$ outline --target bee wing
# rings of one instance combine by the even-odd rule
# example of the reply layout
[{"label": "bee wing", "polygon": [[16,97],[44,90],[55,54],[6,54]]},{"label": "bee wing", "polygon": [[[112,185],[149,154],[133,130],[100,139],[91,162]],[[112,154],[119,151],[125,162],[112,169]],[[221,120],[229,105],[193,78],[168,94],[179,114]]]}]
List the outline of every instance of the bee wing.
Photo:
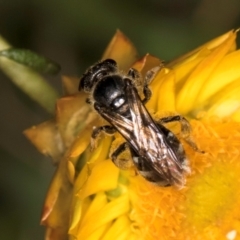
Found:
[{"label": "bee wing", "polygon": [[[135,149],[138,154],[144,157],[145,161],[144,163],[149,169],[154,168],[161,176],[161,178],[165,179],[172,184],[183,185],[184,180],[182,172],[184,171],[182,164],[179,160],[172,148],[166,141],[166,137],[159,126],[157,124],[152,118],[143,104],[141,100],[135,87],[130,84],[128,84],[126,88],[126,92],[130,110],[132,119],[133,127],[132,125],[133,132],[131,135],[133,136]],[[171,134],[175,138],[169,130],[167,134]]]},{"label": "bee wing", "polygon": [[129,105],[129,107],[133,124],[133,128],[134,136],[138,144],[139,149],[144,149],[144,146],[149,146],[152,144],[150,142],[156,140],[154,139],[156,134],[152,134],[152,132],[150,128],[149,128],[151,124],[155,125],[153,120],[146,109],[141,100],[136,89],[132,84],[128,83],[126,89],[126,93]]},{"label": "bee wing", "polygon": [[106,108],[101,108],[101,112],[98,113],[106,120],[114,126],[117,130],[125,139],[133,148],[137,148],[136,141],[133,130],[134,126],[133,121],[132,121],[125,117],[121,115]]}]

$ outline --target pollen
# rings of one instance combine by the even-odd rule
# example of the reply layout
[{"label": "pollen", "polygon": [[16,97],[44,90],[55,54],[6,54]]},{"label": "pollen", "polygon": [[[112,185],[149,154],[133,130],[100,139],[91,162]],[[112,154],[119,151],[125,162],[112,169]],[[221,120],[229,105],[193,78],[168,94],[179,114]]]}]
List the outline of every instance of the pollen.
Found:
[{"label": "pollen", "polygon": [[[230,121],[216,121],[216,119],[209,119],[200,122],[195,120],[191,122],[193,129],[193,135],[203,153],[194,152],[190,147],[185,146],[191,169],[191,175],[187,177],[187,182],[185,187],[181,189],[176,189],[175,187],[159,188],[146,182],[139,176],[131,179],[131,189],[138,201],[133,201],[134,211],[132,218],[138,223],[143,239],[157,239],[157,236],[162,236],[162,239],[221,239],[225,236],[233,229],[238,233],[240,232],[240,211],[239,207],[240,201],[239,179],[240,169],[239,153],[240,145],[240,124]],[[144,225],[148,223],[147,227]]]}]

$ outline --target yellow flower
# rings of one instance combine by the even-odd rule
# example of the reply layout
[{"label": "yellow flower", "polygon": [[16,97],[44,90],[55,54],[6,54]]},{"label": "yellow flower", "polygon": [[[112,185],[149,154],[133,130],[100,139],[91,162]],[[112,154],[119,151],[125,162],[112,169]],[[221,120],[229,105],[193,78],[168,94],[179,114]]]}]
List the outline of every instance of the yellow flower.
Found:
[{"label": "yellow flower", "polygon": [[[191,175],[187,176],[186,186],[180,190],[174,187],[159,187],[148,182],[139,175],[132,169],[124,171],[117,168],[109,158],[109,152],[123,140],[116,134],[113,138],[109,136],[103,136],[98,143],[98,147],[91,152],[89,146],[92,127],[96,125],[102,125],[98,117],[85,102],[86,94],[77,92],[77,87],[79,80],[67,77],[63,79],[66,96],[57,101],[56,118],[25,131],[26,135],[30,138],[40,151],[51,156],[57,165],[57,169],[45,201],[41,223],[47,226],[46,239],[83,239],[87,240],[134,239],[150,240],[155,239],[240,239],[240,177],[240,69],[238,65],[240,58],[240,51],[236,49],[236,31],[230,31],[174,61],[167,64],[155,77],[150,86],[153,94],[146,106],[153,117],[159,117],[179,113],[189,119],[192,127],[192,136],[199,148],[205,152],[204,154],[195,151],[183,142],[191,168]],[[136,50],[130,42],[121,32],[117,32],[104,54],[103,59],[110,58],[116,59],[121,69],[127,70],[131,65],[144,75],[150,69],[160,64],[160,60],[148,54],[136,62]],[[175,125],[169,125],[170,128],[179,133]]]}]

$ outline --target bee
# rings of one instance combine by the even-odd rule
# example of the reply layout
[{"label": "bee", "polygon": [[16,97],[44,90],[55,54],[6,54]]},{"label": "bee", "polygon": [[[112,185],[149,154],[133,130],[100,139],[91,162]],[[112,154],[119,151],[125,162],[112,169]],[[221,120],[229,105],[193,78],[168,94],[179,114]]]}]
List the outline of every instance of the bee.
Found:
[{"label": "bee", "polygon": [[103,132],[107,134],[113,134],[117,131],[121,134],[126,141],[119,145],[117,149],[110,156],[113,162],[119,167],[123,169],[125,165],[124,160],[118,158],[120,154],[129,149],[132,157],[132,161],[140,175],[149,181],[160,186],[183,186],[185,183],[185,174],[190,172],[189,166],[183,146],[175,134],[165,127],[164,124],[176,121],[181,124],[181,131],[186,141],[194,150],[198,150],[195,144],[190,137],[190,124],[182,115],[169,116],[155,121],[144,106],[151,97],[151,91],[148,86],[153,77],[161,67],[156,68],[147,72],[146,77],[143,79],[138,71],[132,68],[125,74],[119,70],[116,62],[112,59],[107,59],[97,63],[89,68],[83,75],[80,81],[79,90],[83,90],[90,95],[86,100],[87,103],[91,104],[98,114],[110,124],[94,128],[92,133],[91,142],[94,143],[97,137]]}]

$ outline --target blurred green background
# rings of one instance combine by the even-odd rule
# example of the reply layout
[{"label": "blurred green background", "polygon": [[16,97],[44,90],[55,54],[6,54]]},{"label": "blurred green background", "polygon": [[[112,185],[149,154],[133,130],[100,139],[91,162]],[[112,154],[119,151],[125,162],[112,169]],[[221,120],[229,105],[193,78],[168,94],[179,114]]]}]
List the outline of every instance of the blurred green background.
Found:
[{"label": "blurred green background", "polygon": [[[240,0],[234,0],[137,0],[123,0],[119,1],[101,0],[96,1],[90,0],[86,1],[76,0],[54,0],[50,1],[42,0],[0,0],[0,34],[16,47],[30,49],[57,61],[62,67],[61,73],[57,76],[46,78],[61,93],[61,85],[60,78],[62,74],[67,75],[80,76],[85,68],[98,60],[117,28],[123,32],[135,43],[140,55],[150,53],[167,61],[192,49],[200,44],[229,30],[240,26]],[[0,72],[1,83],[0,92],[0,180],[0,239],[7,240],[42,240],[44,235],[44,227],[39,226],[39,222],[43,201],[54,171],[50,159],[41,155],[22,135],[22,131],[30,126],[37,124],[51,117],[48,113],[22,93],[4,74]]]}]

